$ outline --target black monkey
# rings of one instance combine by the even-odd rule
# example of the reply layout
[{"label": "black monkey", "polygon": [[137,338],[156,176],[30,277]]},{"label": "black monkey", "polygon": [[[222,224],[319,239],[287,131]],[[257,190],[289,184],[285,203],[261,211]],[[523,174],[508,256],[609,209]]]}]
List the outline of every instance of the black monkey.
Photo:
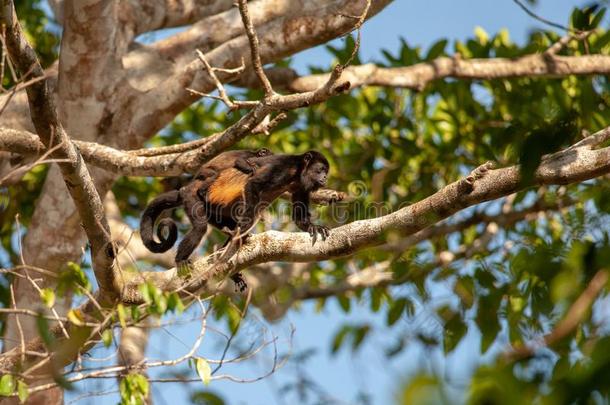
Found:
[{"label": "black monkey", "polygon": [[[326,184],[329,167],[327,159],[318,151],[310,151],[301,155],[273,155],[249,158],[247,163],[258,167],[251,176],[238,169],[231,167],[217,172],[211,184],[203,188],[185,186],[180,191],[186,196],[181,196],[179,192],[163,194],[149,204],[142,218],[141,228],[151,228],[146,234],[150,240],[144,243],[153,242],[166,251],[176,241],[177,233],[173,221],[170,226],[164,218],[159,225],[169,228],[169,235],[164,239],[159,228],[157,234],[162,243],[152,241],[152,225],[163,210],[184,204],[187,212],[191,211],[197,215],[190,216],[193,228],[180,244],[176,260],[186,260],[202,238],[209,224],[221,230],[227,229],[233,235],[238,229],[245,232],[255,223],[257,215],[283,193],[289,191],[292,195],[293,211],[292,216],[294,221],[300,229],[309,232],[315,242],[319,233],[324,240],[329,234],[329,229],[323,226],[312,224],[309,209],[309,201],[310,193]],[[241,289],[246,287],[238,272],[233,278]],[[193,200],[198,207],[188,207]],[[192,199],[193,193],[198,194],[199,199]]]},{"label": "black monkey", "polygon": [[[324,240],[329,234],[328,227],[312,224],[309,209],[309,201],[310,193],[326,184],[329,167],[327,159],[320,153],[316,151],[310,151],[300,155],[273,155],[249,159],[258,167],[253,176],[247,177],[233,169],[223,171],[208,189],[207,206],[209,223],[220,228],[225,227],[234,232],[238,226],[242,232],[249,229],[254,223],[258,214],[282,194],[286,192],[292,193],[292,218],[296,225],[302,230],[310,233],[315,244],[319,233]],[[243,190],[236,187],[240,179],[243,185]],[[234,209],[237,204],[243,205],[241,210]],[[237,218],[232,217],[235,212],[241,211]],[[234,188],[229,191],[227,184],[231,184]]]},{"label": "black monkey", "polygon": [[[204,195],[205,191],[214,181],[223,170],[234,168],[244,175],[248,176],[252,174],[256,166],[249,159],[271,155],[269,149],[263,148],[258,150],[238,150],[225,152],[219,155],[201,167],[193,180],[188,184],[177,190],[173,190],[162,194],[149,203],[141,217],[140,230],[143,243],[152,252],[161,253],[170,249],[177,240],[177,227],[171,219],[167,218],[160,220],[157,229],[157,235],[159,242],[155,241],[153,236],[154,222],[163,211],[183,205],[187,215],[193,227],[185,236],[179,245],[175,263],[179,265],[185,262],[200,242],[207,227],[205,217],[205,209],[199,195]],[[168,235],[163,235],[165,231]]]}]

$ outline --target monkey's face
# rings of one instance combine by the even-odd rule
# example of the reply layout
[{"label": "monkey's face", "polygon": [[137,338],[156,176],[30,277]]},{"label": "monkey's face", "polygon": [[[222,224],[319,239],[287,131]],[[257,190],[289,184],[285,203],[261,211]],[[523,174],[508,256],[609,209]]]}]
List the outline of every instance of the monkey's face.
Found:
[{"label": "monkey's face", "polygon": [[302,182],[304,187],[308,190],[314,190],[321,187],[325,186],[327,182],[327,177],[329,169],[328,165],[323,162],[314,162],[309,165],[303,174]]}]

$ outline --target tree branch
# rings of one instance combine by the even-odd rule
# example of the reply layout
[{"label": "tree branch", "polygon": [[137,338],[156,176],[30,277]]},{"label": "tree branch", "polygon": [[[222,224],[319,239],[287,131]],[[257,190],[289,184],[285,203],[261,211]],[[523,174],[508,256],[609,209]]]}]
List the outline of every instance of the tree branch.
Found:
[{"label": "tree branch", "polygon": [[[82,157],[64,130],[58,118],[54,102],[50,94],[45,79],[32,84],[26,88],[32,120],[40,139],[47,149],[56,147],[56,151],[51,154],[51,158],[66,160],[59,166],[71,196],[77,208],[91,246],[93,266],[95,274],[102,291],[107,292],[112,296],[112,288],[114,251],[107,222],[105,218],[102,204],[86,166],[83,162]],[[44,72],[33,50],[23,35],[11,0],[2,0],[0,12],[0,22],[6,25],[6,44],[8,53],[16,68],[22,74],[29,71],[32,77],[43,77]]]},{"label": "tree branch", "polygon": [[133,26],[133,36],[158,29],[177,27],[191,24],[205,17],[216,15],[232,8],[234,4],[234,0],[131,0],[125,2],[122,6],[127,15],[131,17],[128,25]]},{"label": "tree branch", "polygon": [[[260,45],[260,56],[263,64],[272,62],[310,47],[326,42],[332,38],[342,35],[353,29],[354,21],[344,15],[359,15],[367,2],[362,0],[354,1],[342,0],[336,4],[323,6],[311,14],[301,14],[285,19],[276,19],[258,29]],[[138,99],[131,106],[118,113],[125,117],[125,122],[130,122],[130,131],[135,136],[146,136],[155,133],[169,122],[174,116],[197,99],[187,91],[187,87],[206,94],[216,87],[207,73],[202,70],[199,60],[195,60],[183,68],[179,73],[173,75]],[[228,41],[204,55],[211,66],[228,68],[236,66],[236,61],[242,60],[251,52],[246,34]],[[369,14],[369,18],[383,9],[392,0],[377,0],[372,3]],[[234,80],[235,76],[224,74],[218,77],[223,82]],[[307,30],[295,30],[291,27],[307,26]]]},{"label": "tree branch", "polygon": [[[563,56],[543,53],[529,55],[513,59],[502,58],[480,59],[466,59],[443,57],[430,61],[403,67],[384,68],[371,64],[347,67],[342,77],[351,84],[351,89],[363,86],[381,86],[412,89],[420,91],[433,81],[448,78],[475,80],[484,80],[529,77],[562,77],[570,75],[585,75],[610,74],[610,56],[598,55]],[[295,92],[310,91],[328,79],[328,74],[320,74],[294,78],[289,75],[275,75],[276,80],[271,83],[276,87]]]},{"label": "tree branch", "polygon": [[531,344],[515,347],[510,351],[505,354],[505,359],[509,361],[518,361],[533,356],[539,348],[545,346],[550,347],[556,344],[573,332],[576,328],[584,319],[592,305],[604,288],[609,278],[608,271],[604,270],[599,270],[593,277],[581,295],[576,299],[567,312],[564,318],[560,320],[552,331],[543,337],[539,343]]},{"label": "tree branch", "polygon": [[[199,296],[212,294],[219,289],[227,276],[233,272],[261,263],[270,261],[303,262],[326,260],[353,254],[363,249],[381,244],[388,233],[397,233],[404,236],[411,235],[469,206],[512,194],[527,187],[521,182],[519,166],[514,166],[493,170],[486,164],[474,170],[470,176],[452,183],[425,199],[387,215],[373,219],[356,221],[334,229],[326,240],[312,244],[308,233],[289,233],[270,231],[250,236],[247,242],[240,246],[228,262],[219,263],[213,254],[195,261],[189,280],[178,276],[176,268],[161,272],[121,273],[120,286],[120,300],[127,304],[139,304],[145,302],[139,288],[143,281],[151,282],[163,291],[176,291],[188,297],[195,291]],[[610,127],[593,135],[594,141],[573,146],[543,159],[534,176],[534,186],[575,183],[610,173],[610,147],[593,149],[610,138]],[[18,347],[0,356],[0,370],[11,370],[19,361],[21,353]],[[99,311],[91,300],[78,308],[84,315],[100,319]],[[39,337],[24,344],[27,352],[40,352],[45,346]],[[93,343],[77,342],[83,352],[89,349]],[[110,324],[106,318],[96,330],[96,334]],[[58,339],[62,338],[61,329],[55,328],[51,331]],[[73,325],[66,325],[68,332],[71,336]],[[69,358],[63,356],[60,361],[69,362]]]},{"label": "tree branch", "polygon": [[[167,291],[185,290],[190,292],[213,291],[212,279],[222,279],[233,272],[257,264],[270,261],[299,262],[321,261],[351,255],[363,249],[382,244],[388,234],[394,233],[403,236],[412,235],[467,207],[509,195],[529,187],[522,183],[518,165],[489,171],[489,165],[483,165],[466,178],[453,183],[425,199],[387,215],[372,219],[357,221],[333,229],[328,238],[313,245],[308,233],[287,233],[271,231],[253,235],[232,255],[228,263],[219,263],[213,255],[195,261],[192,280],[186,281],[177,276],[175,269],[162,272],[145,272],[138,275],[137,280],[127,280],[121,289],[123,299],[129,303],[140,303],[142,299],[138,287],[141,277],[151,281],[160,288]],[[592,149],[610,138],[610,127],[595,134],[596,144],[577,147],[572,147],[545,157],[536,172],[532,186],[575,183],[610,173],[610,147]]]}]

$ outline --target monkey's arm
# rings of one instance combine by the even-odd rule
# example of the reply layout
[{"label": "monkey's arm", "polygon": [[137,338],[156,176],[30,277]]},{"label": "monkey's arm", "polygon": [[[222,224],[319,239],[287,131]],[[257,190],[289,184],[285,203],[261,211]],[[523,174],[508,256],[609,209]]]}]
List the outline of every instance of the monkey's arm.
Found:
[{"label": "monkey's arm", "polygon": [[329,236],[329,228],[325,226],[313,224],[311,221],[311,215],[309,211],[309,193],[301,190],[292,194],[292,218],[296,225],[302,230],[309,233],[313,239],[312,243],[315,244],[317,238],[317,234],[321,234],[323,241]]}]

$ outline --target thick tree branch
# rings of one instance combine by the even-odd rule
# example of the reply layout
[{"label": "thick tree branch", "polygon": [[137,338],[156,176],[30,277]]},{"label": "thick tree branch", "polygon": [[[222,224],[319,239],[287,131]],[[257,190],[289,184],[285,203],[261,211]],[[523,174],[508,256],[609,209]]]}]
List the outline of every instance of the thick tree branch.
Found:
[{"label": "thick tree branch", "polygon": [[[260,43],[260,56],[263,64],[272,62],[307,48],[326,42],[332,38],[342,35],[354,28],[354,19],[346,16],[359,15],[368,2],[362,0],[356,1],[343,0],[331,5],[327,4],[310,14],[301,14],[285,19],[278,19],[258,28],[258,36]],[[125,121],[130,123],[130,131],[135,136],[147,136],[156,132],[164,126],[178,113],[197,99],[185,89],[190,88],[206,94],[216,87],[207,73],[202,69],[199,60],[195,60],[183,68],[180,72],[172,76],[137,100],[134,104],[118,113],[125,116]],[[246,34],[226,42],[204,55],[211,66],[229,68],[234,67],[251,52]],[[369,19],[380,11],[392,0],[377,0],[372,3],[368,15]],[[218,77],[223,81],[229,81],[236,78],[225,74]],[[307,29],[293,29],[305,25]],[[249,60],[246,66],[250,66]]]},{"label": "thick tree branch", "polygon": [[205,17],[216,15],[232,8],[234,4],[234,0],[130,0],[121,4],[123,11],[129,16],[129,20],[126,25],[133,26],[133,36],[159,29],[176,27],[191,24]]},{"label": "thick tree branch", "polygon": [[[178,291],[189,296],[192,292],[207,295],[217,291],[229,274],[256,264],[271,261],[302,262],[320,261],[353,254],[363,249],[382,244],[388,234],[395,233],[408,236],[436,223],[460,210],[475,204],[509,195],[528,187],[521,182],[519,166],[514,166],[493,170],[486,164],[477,169],[468,177],[453,183],[427,198],[388,215],[372,219],[358,221],[333,229],[328,239],[312,245],[310,236],[305,233],[289,233],[270,231],[254,235],[233,254],[228,262],[222,263],[213,255],[199,259],[194,264],[190,279],[185,279],[177,275],[176,268],[161,272],[123,273],[120,281],[120,301],[130,304],[144,303],[139,287],[145,279],[165,291]],[[533,186],[575,183],[610,173],[610,147],[593,149],[610,139],[610,126],[594,135],[591,142],[585,141],[544,158],[535,174]],[[0,370],[11,370],[22,356],[18,347],[0,356]],[[79,309],[83,314],[99,319],[98,311],[91,301],[82,305]],[[26,343],[26,351],[38,351],[45,346],[38,338]],[[60,339],[62,335],[58,327],[51,331]],[[66,325],[69,334],[74,325]],[[82,350],[86,351],[91,345],[87,345]],[[108,327],[106,323],[100,327]]]},{"label": "thick tree branch", "polygon": [[[88,103],[92,103],[101,92],[113,87],[112,81],[118,80],[121,76],[116,73],[121,69],[120,58],[128,46],[122,39],[117,30],[118,16],[118,3],[102,0],[90,1],[66,0],[63,12],[65,21],[62,37],[61,50],[59,58],[59,79],[58,94],[62,104],[71,107],[61,111],[63,123],[67,129],[72,129],[71,121],[76,121],[83,118],[79,115],[87,111]],[[98,122],[99,118],[95,119],[91,116],[91,121]],[[96,104],[102,104],[100,96]],[[102,114],[102,107],[98,114]]]},{"label": "thick tree branch", "polygon": [[435,225],[424,229],[397,242],[385,244],[381,248],[388,251],[403,252],[408,248],[428,239],[435,238],[448,235],[454,232],[462,231],[474,225],[494,223],[505,229],[520,221],[536,217],[539,213],[549,211],[556,210],[569,205],[573,202],[566,199],[549,203],[539,198],[535,203],[528,207],[520,210],[513,210],[494,215],[490,215],[480,212],[478,212],[463,220],[452,223],[444,223]]},{"label": "thick tree branch", "polygon": [[[111,292],[112,288],[114,253],[108,224],[105,218],[102,203],[80,154],[65,132],[58,118],[54,102],[50,94],[45,79],[26,87],[32,120],[40,139],[47,149],[53,147],[57,150],[51,154],[52,158],[64,160],[59,166],[71,196],[77,208],[91,246],[93,266],[102,291]],[[27,42],[22,32],[11,0],[2,0],[2,7],[0,11],[0,22],[6,25],[6,42],[8,53],[16,68],[22,75],[29,71],[32,77],[41,77],[45,75],[33,50]]]},{"label": "thick tree branch", "polygon": [[[195,173],[200,166],[196,160],[200,152],[194,151],[156,156],[139,156],[139,153],[148,152],[153,155],[156,149],[165,149],[164,147],[160,148],[144,149],[140,151],[124,151],[96,143],[74,140],[73,142],[78,148],[82,156],[87,163],[117,174],[132,176],[143,176],[168,177],[179,176],[189,172]],[[0,151],[8,151],[30,157],[39,156],[47,150],[37,135],[25,131],[21,131],[0,127]],[[311,200],[317,204],[328,204],[340,201],[349,201],[347,194],[343,192],[327,189],[321,189],[313,193]],[[173,151],[173,146],[166,150]]]},{"label": "thick tree branch", "polygon": [[[384,68],[371,64],[347,67],[342,77],[350,83],[352,88],[364,86],[381,86],[422,90],[432,81],[447,78],[482,80],[528,77],[563,77],[569,75],[583,75],[610,74],[610,56],[602,55],[564,56],[543,53],[524,56],[519,58],[466,59],[442,57],[429,62],[424,62],[404,67]],[[289,74],[271,76],[273,86],[295,92],[310,91],[328,79],[328,74],[311,75],[293,79]]]},{"label": "thick tree branch", "polygon": [[[118,14],[121,19],[122,27],[128,34],[127,39],[131,39],[140,34],[159,29],[176,27],[191,24],[205,17],[220,13],[229,9],[233,6],[233,0],[128,0],[119,2]],[[49,0],[49,3],[58,22],[64,25],[64,16],[67,0]]]},{"label": "thick tree branch", "polygon": [[[482,166],[472,176],[452,183],[430,197],[388,215],[372,219],[358,221],[333,229],[329,238],[312,245],[309,235],[305,233],[287,233],[271,231],[251,236],[247,242],[236,251],[229,263],[218,263],[213,256],[200,259],[195,263],[193,278],[187,282],[176,275],[175,269],[164,272],[146,272],[138,275],[138,282],[127,280],[122,289],[122,298],[128,302],[140,303],[141,299],[137,286],[141,277],[148,279],[164,290],[180,290],[199,291],[203,288],[213,290],[212,280],[225,277],[232,272],[257,264],[270,261],[305,262],[326,260],[353,254],[363,249],[382,244],[389,234],[394,233],[403,236],[412,235],[467,207],[512,194],[527,187],[521,182],[519,166],[513,166],[490,171],[487,166]],[[536,171],[533,186],[575,183],[610,173],[610,147],[595,149],[593,147],[610,138],[610,128],[606,128],[595,135],[597,144],[570,148],[546,157]]]},{"label": "thick tree branch", "polygon": [[[151,49],[158,51],[161,57],[168,58],[180,63],[187,61],[194,50],[198,49],[207,52],[224,43],[243,34],[243,25],[237,8],[227,8],[224,12],[207,16],[194,24],[184,31],[160,40],[150,45]],[[253,24],[257,26],[262,26],[276,19],[285,19],[298,13],[314,11],[329,1],[313,0],[259,0],[247,2]]]}]

